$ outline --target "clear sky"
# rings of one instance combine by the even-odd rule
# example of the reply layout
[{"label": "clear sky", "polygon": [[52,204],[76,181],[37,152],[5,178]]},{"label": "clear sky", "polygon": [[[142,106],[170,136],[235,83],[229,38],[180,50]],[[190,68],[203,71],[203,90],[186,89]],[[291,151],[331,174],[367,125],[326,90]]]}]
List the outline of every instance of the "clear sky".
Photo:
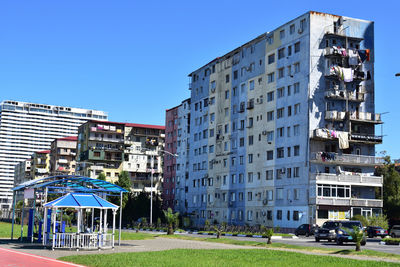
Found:
[{"label": "clear sky", "polygon": [[216,57],[220,56],[263,33],[274,29],[284,23],[310,10],[323,12],[375,21],[375,88],[376,112],[389,112],[383,116],[384,144],[377,146],[377,151],[385,150],[394,158],[400,158],[399,126],[400,108],[400,77],[394,77],[395,73],[400,72],[400,32],[399,19],[400,1],[300,1],[234,1],[203,0],[199,1],[153,1],[51,0],[27,0],[15,1],[0,1],[0,100],[7,99],[103,110],[109,112],[109,120],[153,124],[164,124],[165,109],[173,107],[189,96],[187,75]]}]

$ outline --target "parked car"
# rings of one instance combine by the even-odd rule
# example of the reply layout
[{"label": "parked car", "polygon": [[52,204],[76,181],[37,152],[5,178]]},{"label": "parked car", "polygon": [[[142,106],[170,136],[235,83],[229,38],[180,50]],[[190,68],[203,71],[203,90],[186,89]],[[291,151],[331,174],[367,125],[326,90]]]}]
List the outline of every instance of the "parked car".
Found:
[{"label": "parked car", "polygon": [[400,225],[393,225],[393,226],[390,231],[390,236],[394,238],[399,237],[400,237]]},{"label": "parked car", "polygon": [[341,221],[338,228],[336,228],[336,244],[341,245],[345,242],[354,242],[354,240],[350,234],[354,231],[353,227],[355,226],[360,230],[363,232],[363,237],[361,242],[361,246],[364,246],[366,243],[366,237],[365,232],[362,225],[360,221]]},{"label": "parked car", "polygon": [[335,240],[336,236],[336,228],[339,227],[339,223],[342,221],[327,221],[323,223],[322,227],[319,228],[315,230],[315,241],[318,242],[323,239],[328,240],[328,242]]},{"label": "parked car", "polygon": [[369,238],[378,237],[384,238],[384,237],[388,235],[388,231],[382,228],[383,227],[373,226],[368,226],[366,229],[367,234]]},{"label": "parked car", "polygon": [[302,224],[295,230],[295,234],[296,236],[303,235],[307,236],[314,235],[314,232],[317,227],[316,225],[306,224]]}]

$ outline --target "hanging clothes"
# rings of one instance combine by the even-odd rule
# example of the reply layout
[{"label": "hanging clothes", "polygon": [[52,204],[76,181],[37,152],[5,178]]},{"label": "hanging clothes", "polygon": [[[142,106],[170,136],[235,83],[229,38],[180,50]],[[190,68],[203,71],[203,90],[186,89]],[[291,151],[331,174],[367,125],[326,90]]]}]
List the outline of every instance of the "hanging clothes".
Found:
[{"label": "hanging clothes", "polygon": [[352,82],[353,80],[353,72],[351,68],[342,68],[343,76],[344,83],[345,82]]},{"label": "hanging clothes", "polygon": [[349,52],[349,65],[358,65],[358,58],[359,58],[358,54],[356,50],[350,49]]},{"label": "hanging clothes", "polygon": [[366,60],[369,61],[370,61],[370,49],[366,49]]},{"label": "hanging clothes", "polygon": [[349,146],[348,133],[346,132],[338,132],[339,146],[340,149],[345,149],[349,148]]}]

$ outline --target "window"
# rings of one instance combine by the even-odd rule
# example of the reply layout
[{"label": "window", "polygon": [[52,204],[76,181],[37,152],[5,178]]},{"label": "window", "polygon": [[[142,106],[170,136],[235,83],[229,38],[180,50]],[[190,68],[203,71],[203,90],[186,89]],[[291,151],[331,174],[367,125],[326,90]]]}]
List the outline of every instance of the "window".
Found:
[{"label": "window", "polygon": [[244,146],[244,138],[243,137],[239,139],[239,146],[242,147]]},{"label": "window", "polygon": [[253,211],[249,210],[248,212],[247,210],[247,219],[248,221],[252,221],[253,217]]},{"label": "window", "polygon": [[285,30],[281,30],[280,33],[280,38],[281,40],[284,39],[285,35]]},{"label": "window", "polygon": [[248,145],[253,145],[254,139],[253,135],[249,136],[248,137]]},{"label": "window", "polygon": [[288,56],[291,56],[292,54],[292,46],[288,46]]},{"label": "window", "polygon": [[253,174],[254,173],[250,172],[248,174],[248,182],[251,183],[253,182]]},{"label": "window", "polygon": [[266,173],[266,180],[273,180],[273,170],[267,170]]},{"label": "window", "polygon": [[268,131],[267,134],[267,140],[268,142],[272,142],[274,138],[274,131]]},{"label": "window", "polygon": [[248,120],[248,128],[252,128],[253,126],[253,117],[250,117]]},{"label": "window", "polygon": [[293,170],[293,177],[298,178],[300,175],[300,167],[294,167]]},{"label": "window", "polygon": [[282,179],[283,175],[282,169],[276,169],[276,174],[275,172],[276,176],[276,179]]},{"label": "window", "polygon": [[297,200],[299,199],[299,190],[298,189],[294,189],[294,199]]},{"label": "window", "polygon": [[290,34],[293,34],[295,31],[295,24],[291,24],[290,27]]},{"label": "window", "polygon": [[226,83],[229,83],[230,78],[228,73],[226,76]]},{"label": "window", "polygon": [[93,153],[94,158],[95,157],[100,157],[100,152],[96,151]]},{"label": "window", "polygon": [[238,197],[239,201],[243,201],[244,197],[243,199],[243,192],[239,192],[238,195]]},{"label": "window", "polygon": [[287,115],[289,118],[292,114],[292,106],[288,106],[287,109],[288,107],[287,111]]},{"label": "window", "polygon": [[229,99],[229,90],[226,90],[225,93],[225,99]]},{"label": "window", "polygon": [[232,184],[236,184],[236,174],[232,174],[231,177],[231,182]]},{"label": "window", "polygon": [[277,97],[280,98],[284,96],[284,87],[280,88],[278,88],[277,91]]},{"label": "window", "polygon": [[293,219],[294,221],[298,221],[299,219],[299,212],[297,211],[293,211]]},{"label": "window", "polygon": [[277,149],[277,158],[284,158],[284,148],[282,147],[278,148]]},{"label": "window", "polygon": [[209,136],[212,137],[214,136],[214,129],[210,129],[209,132]]},{"label": "window", "polygon": [[277,128],[277,133],[278,137],[282,138],[283,136],[284,138],[284,127],[279,127],[281,128]]},{"label": "window", "polygon": [[267,150],[267,160],[273,160],[273,150],[269,150],[268,152]]},{"label": "window", "polygon": [[287,178],[291,178],[292,176],[292,169],[290,168],[286,168],[286,170]]},{"label": "window", "polygon": [[292,127],[288,126],[287,129],[287,137],[290,137],[291,135],[291,130],[290,132],[291,129],[290,128]]},{"label": "window", "polygon": [[248,163],[251,163],[249,164],[253,163],[253,154],[248,154]]},{"label": "window", "polygon": [[248,201],[252,201],[252,192],[248,192],[248,200],[247,198]]},{"label": "window", "polygon": [[274,100],[274,91],[270,91],[272,92],[268,92],[267,95],[267,101],[270,102]]},{"label": "window", "polygon": [[305,29],[306,27],[306,19],[302,19],[300,22],[300,29],[302,33]]},{"label": "window", "polygon": [[272,54],[268,56],[268,64],[270,64],[274,63],[275,59],[275,54]]},{"label": "window", "polygon": [[300,113],[300,103],[298,103],[294,105],[294,114],[296,115]]},{"label": "window", "polygon": [[271,73],[269,73],[267,79],[268,77],[268,83],[270,83],[274,82],[274,74],[276,73],[273,72]]},{"label": "window", "polygon": [[235,166],[235,159],[237,158],[233,157],[231,159],[231,166]]},{"label": "window", "polygon": [[288,210],[287,213],[287,220],[290,221],[290,210]]},{"label": "window", "polygon": [[277,119],[283,118],[284,116],[284,108],[281,108],[277,109]]},{"label": "window", "polygon": [[300,86],[299,82],[298,82],[294,84],[294,94],[296,94],[300,92]]},{"label": "window", "polygon": [[298,62],[294,64],[294,73],[299,73],[300,71],[300,63]]},{"label": "window", "polygon": [[235,81],[238,77],[238,72],[236,69],[233,73],[233,74]]},{"label": "window", "polygon": [[294,48],[294,52],[296,53],[300,52],[300,42],[296,42],[298,43],[295,43]]},{"label": "window", "polygon": [[294,147],[294,156],[299,156],[300,151],[300,147],[301,146],[297,145],[295,146]]},{"label": "window", "polygon": [[272,220],[272,210],[267,210],[267,220]]},{"label": "window", "polygon": [[271,112],[267,112],[267,121],[270,121],[274,120],[274,111],[269,111]]},{"label": "window", "polygon": [[[244,175],[245,174],[241,173],[239,175],[239,183],[243,183],[244,181]],[[239,195],[240,196],[240,192]],[[238,198],[240,199],[240,197]]]},{"label": "window", "polygon": [[287,96],[290,96],[291,94],[291,85],[287,86]]},{"label": "window", "polygon": [[209,148],[209,153],[214,153],[214,145],[210,145]]},{"label": "window", "polygon": [[211,122],[215,121],[215,113],[211,113],[210,116],[210,120]]},{"label": "window", "polygon": [[277,210],[277,220],[282,220],[282,210]]},{"label": "window", "polygon": [[282,200],[283,198],[283,188],[277,188],[276,191],[276,199],[278,200]]},{"label": "window", "polygon": [[216,81],[211,81],[211,89],[214,90],[216,89]]},{"label": "window", "polygon": [[285,57],[285,48],[282,48],[278,50],[278,59],[281,59]]},{"label": "window", "polygon": [[278,70],[278,78],[280,79],[284,77],[284,68],[283,67],[279,69]]},{"label": "window", "polygon": [[236,195],[233,191],[231,194],[230,200],[232,201],[236,201]]},{"label": "window", "polygon": [[300,132],[300,125],[296,124],[298,125],[294,125],[293,128],[293,135],[295,136],[299,136]]}]

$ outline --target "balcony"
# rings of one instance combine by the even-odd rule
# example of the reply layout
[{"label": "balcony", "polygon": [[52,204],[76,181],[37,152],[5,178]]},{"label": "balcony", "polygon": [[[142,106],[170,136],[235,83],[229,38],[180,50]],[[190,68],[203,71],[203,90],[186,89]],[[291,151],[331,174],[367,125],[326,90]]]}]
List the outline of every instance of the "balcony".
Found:
[{"label": "balcony", "polygon": [[105,125],[97,124],[99,125],[91,126],[90,128],[90,132],[95,132],[112,133],[116,133],[123,134],[124,132],[122,128],[118,128],[115,126],[109,125]]},{"label": "balcony", "polygon": [[352,113],[351,111],[349,118],[353,121],[364,122],[369,123],[380,124],[382,123],[381,118],[381,114],[377,113],[362,112],[358,112],[354,111]]},{"label": "balcony", "polygon": [[372,156],[357,155],[351,154],[342,154],[340,155],[336,153],[328,152],[312,152],[310,156],[311,161],[316,163],[335,164],[343,165],[366,166],[373,166],[380,165],[384,164],[384,158]]},{"label": "balcony", "polygon": [[327,57],[346,57],[348,54],[348,50],[344,48],[340,48],[335,46],[336,47],[326,47],[324,50],[324,56]]},{"label": "balcony", "polygon": [[124,139],[122,138],[112,138],[97,136],[99,137],[93,136],[89,136],[89,140],[92,141],[110,142],[113,143],[123,143],[124,141]]},{"label": "balcony", "polygon": [[367,143],[374,144],[381,144],[383,139],[383,137],[378,135],[369,134],[357,133],[351,133],[350,137],[350,141],[353,142]]},{"label": "balcony", "polygon": [[338,121],[343,121],[346,117],[346,112],[332,111],[326,111],[325,114],[325,120]]},{"label": "balcony", "polygon": [[321,173],[317,174],[313,173],[310,173],[310,180],[317,182],[315,183],[340,184],[352,185],[371,186],[382,187],[383,181],[383,176],[371,176],[360,173],[361,174],[339,174],[339,175],[328,173]]},{"label": "balcony", "polygon": [[357,102],[363,102],[365,98],[365,93],[361,92],[355,93],[357,92],[352,92],[344,90],[337,90],[331,89],[325,92],[325,97],[329,99],[344,100],[352,101]]},{"label": "balcony", "polygon": [[336,198],[322,197],[318,197],[316,198],[310,198],[309,201],[310,204],[322,205],[339,206],[349,206],[354,207],[358,206],[365,207],[383,207],[383,200],[375,199],[367,199],[347,198],[349,199],[343,198]]},{"label": "balcony", "polygon": [[336,140],[340,134],[348,134],[348,132],[332,130],[327,129],[323,128],[318,128],[320,129],[314,129],[312,133],[312,138],[318,140]]}]

